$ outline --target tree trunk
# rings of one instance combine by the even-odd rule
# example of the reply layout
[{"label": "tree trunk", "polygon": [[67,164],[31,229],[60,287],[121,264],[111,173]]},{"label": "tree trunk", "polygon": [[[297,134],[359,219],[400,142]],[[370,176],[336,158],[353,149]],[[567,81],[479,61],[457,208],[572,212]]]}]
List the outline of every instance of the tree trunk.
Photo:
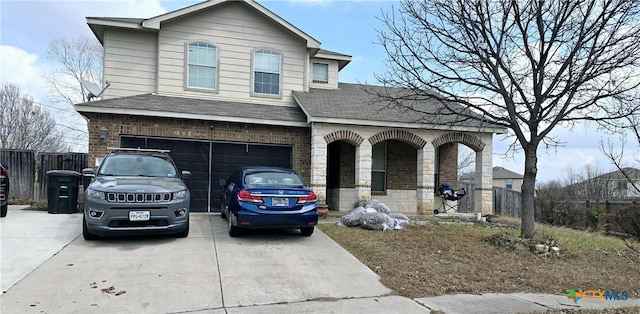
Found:
[{"label": "tree trunk", "polygon": [[526,238],[530,238],[534,236],[535,213],[534,199],[535,195],[535,184],[537,172],[537,144],[530,143],[524,148],[525,152],[525,165],[523,182],[522,186],[521,207],[521,237]]}]

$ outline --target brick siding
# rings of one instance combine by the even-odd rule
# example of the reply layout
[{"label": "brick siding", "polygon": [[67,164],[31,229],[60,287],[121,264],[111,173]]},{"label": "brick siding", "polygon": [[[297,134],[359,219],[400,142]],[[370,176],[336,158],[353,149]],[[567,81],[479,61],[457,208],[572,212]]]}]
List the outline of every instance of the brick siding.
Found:
[{"label": "brick siding", "polygon": [[391,140],[387,142],[387,190],[415,190],[417,187],[417,150],[410,144],[400,141]]},{"label": "brick siding", "polygon": [[458,166],[458,143],[453,143],[446,143],[438,147],[439,151],[439,181],[437,185],[436,189],[439,188],[439,185],[447,181],[453,188],[457,188]]},{"label": "brick siding", "polygon": [[[304,180],[310,183],[311,153],[311,128],[306,128],[249,124],[212,121],[168,118],[134,116],[110,114],[83,113],[89,120],[88,126],[89,136],[89,160],[91,166],[95,159],[106,155],[108,147],[120,147],[120,135],[133,135],[162,137],[180,139],[179,138],[217,141],[244,142],[260,144],[277,144],[293,146],[293,169],[300,173]],[[106,143],[102,143],[98,135],[101,127],[107,128],[108,132]]]}]

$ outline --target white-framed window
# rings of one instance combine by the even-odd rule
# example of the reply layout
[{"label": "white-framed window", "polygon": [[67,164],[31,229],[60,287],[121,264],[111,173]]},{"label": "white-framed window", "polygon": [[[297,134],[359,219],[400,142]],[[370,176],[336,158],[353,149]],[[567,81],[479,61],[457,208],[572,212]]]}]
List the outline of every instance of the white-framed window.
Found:
[{"label": "white-framed window", "polygon": [[328,81],[328,64],[317,63],[313,63],[313,82],[322,83],[327,83]]},{"label": "white-framed window", "polygon": [[513,188],[513,179],[505,179],[505,188],[509,190],[512,190]]},{"label": "white-framed window", "polygon": [[275,51],[269,50],[257,50],[253,52],[253,85],[252,90],[254,94],[276,95],[280,95],[281,91],[281,67],[282,61],[281,54]]},{"label": "white-framed window", "polygon": [[194,88],[216,90],[217,86],[218,68],[217,64],[218,56],[218,50],[216,46],[205,42],[192,42],[187,45],[187,63],[186,86],[189,88]]},{"label": "white-framed window", "polygon": [[386,177],[387,155],[387,142],[382,142],[377,144],[373,145],[372,150],[372,167],[371,192],[386,192]]}]

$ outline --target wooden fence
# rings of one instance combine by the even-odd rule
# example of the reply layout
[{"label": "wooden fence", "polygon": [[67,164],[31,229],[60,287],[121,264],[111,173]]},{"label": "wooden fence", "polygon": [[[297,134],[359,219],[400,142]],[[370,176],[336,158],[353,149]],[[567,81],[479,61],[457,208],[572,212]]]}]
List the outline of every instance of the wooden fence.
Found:
[{"label": "wooden fence", "polygon": [[630,229],[640,229],[640,198],[626,198],[622,199],[610,199],[606,200],[600,199],[564,200],[549,201],[545,202],[545,208],[540,208],[543,213],[543,217],[542,222],[557,225],[561,225],[576,229],[586,230],[584,229],[601,230],[611,233],[620,234],[630,233]]},{"label": "wooden fence", "polygon": [[2,149],[0,152],[0,161],[8,167],[10,182],[10,186],[9,199],[21,199],[28,200],[33,199],[34,191],[36,160],[34,152],[29,150],[22,150]]},{"label": "wooden fence", "polygon": [[[521,193],[519,192],[498,187],[493,187],[493,202],[492,206],[494,214],[497,215],[506,216],[516,218],[521,218]],[[471,213],[475,212],[474,207],[475,184],[471,183],[460,183],[458,188],[464,188],[466,192],[466,196],[459,201],[458,207],[458,211],[464,213]]]},{"label": "wooden fence", "polygon": [[69,170],[80,172],[87,167],[88,161],[88,157],[86,153],[41,153],[36,157],[35,151],[27,150],[22,150],[2,149],[0,152],[0,161],[9,168],[10,184],[10,199],[31,200],[47,200],[47,172],[51,170]]}]

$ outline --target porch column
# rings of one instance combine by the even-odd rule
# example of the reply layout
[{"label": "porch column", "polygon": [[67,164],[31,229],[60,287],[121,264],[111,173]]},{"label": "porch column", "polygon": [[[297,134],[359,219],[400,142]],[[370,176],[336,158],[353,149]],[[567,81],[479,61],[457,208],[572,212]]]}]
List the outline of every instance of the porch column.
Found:
[{"label": "porch column", "polygon": [[423,148],[417,150],[417,214],[428,214],[432,213],[435,207],[434,200],[434,184],[435,148],[431,145],[426,144]]},{"label": "porch column", "polygon": [[356,200],[357,206],[365,206],[371,199],[371,180],[372,158],[372,146],[369,141],[364,140],[360,145],[356,147],[355,158],[355,187],[358,199]]},{"label": "porch column", "polygon": [[492,159],[492,148],[491,141],[485,141],[485,146],[483,150],[479,152],[476,152],[476,160],[475,164],[476,168],[475,172],[476,176],[475,178],[474,199],[474,212],[480,212],[484,215],[489,214],[493,214],[493,204],[492,200],[493,196]]},{"label": "porch column", "polygon": [[326,191],[327,183],[327,144],[323,136],[314,128],[312,132],[311,145],[311,159],[310,186],[317,196],[317,202],[319,206],[323,206],[327,205]]}]

